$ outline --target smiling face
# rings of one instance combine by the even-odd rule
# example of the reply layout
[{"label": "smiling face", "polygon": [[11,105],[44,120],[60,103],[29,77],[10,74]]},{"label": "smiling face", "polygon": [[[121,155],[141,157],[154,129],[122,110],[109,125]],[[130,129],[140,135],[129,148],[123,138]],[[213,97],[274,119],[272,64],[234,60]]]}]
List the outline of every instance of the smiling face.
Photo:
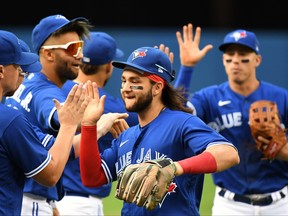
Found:
[{"label": "smiling face", "polygon": [[122,79],[121,88],[121,94],[127,111],[134,112],[138,112],[138,113],[150,107],[152,103],[153,97],[153,89],[155,85],[153,85],[149,79],[142,74],[131,70],[127,70],[125,69],[122,74],[121,81]]},{"label": "smiling face", "polygon": [[54,71],[53,78],[49,77],[53,74],[49,74],[48,78],[56,84],[60,86],[64,84],[67,80],[71,80],[75,79],[78,75],[80,69],[80,65],[82,64],[81,60],[83,56],[82,48],[80,46],[76,55],[74,56],[68,53],[66,49],[62,48],[51,48],[49,47],[63,46],[73,42],[81,41],[79,35],[75,32],[69,32],[64,34],[63,34],[49,38],[42,47],[40,51],[40,57],[44,72],[45,71]]}]

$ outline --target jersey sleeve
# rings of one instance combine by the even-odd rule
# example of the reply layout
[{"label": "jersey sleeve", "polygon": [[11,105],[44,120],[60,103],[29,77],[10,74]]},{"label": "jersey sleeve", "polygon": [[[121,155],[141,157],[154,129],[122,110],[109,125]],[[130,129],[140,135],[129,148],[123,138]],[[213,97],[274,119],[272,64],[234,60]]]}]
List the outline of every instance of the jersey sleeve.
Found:
[{"label": "jersey sleeve", "polygon": [[49,153],[44,147],[40,141],[37,135],[34,131],[32,126],[25,117],[21,114],[16,118],[12,121],[6,129],[2,139],[8,155],[18,167],[22,170],[26,177],[32,177],[38,173],[46,167],[49,163],[51,159],[51,155]]},{"label": "jersey sleeve", "polygon": [[[229,145],[235,148],[236,149],[234,145],[224,137],[202,121],[201,119],[196,116],[191,116],[185,123],[183,127],[183,131],[184,143],[187,143],[188,147],[187,149],[190,149],[193,153],[189,155],[191,156],[196,155],[203,152],[206,148],[208,148],[213,145],[224,144]],[[193,128],[193,130],[190,129]],[[197,143],[197,145],[194,144]]]},{"label": "jersey sleeve", "polygon": [[49,89],[45,89],[45,91],[41,91],[34,93],[33,97],[34,101],[33,103],[34,113],[36,113],[36,117],[40,125],[47,131],[55,131],[55,133],[57,133],[59,129],[60,125],[57,112],[53,99],[56,98],[60,103],[64,103],[66,99],[66,97],[63,91],[59,88],[54,87]]}]

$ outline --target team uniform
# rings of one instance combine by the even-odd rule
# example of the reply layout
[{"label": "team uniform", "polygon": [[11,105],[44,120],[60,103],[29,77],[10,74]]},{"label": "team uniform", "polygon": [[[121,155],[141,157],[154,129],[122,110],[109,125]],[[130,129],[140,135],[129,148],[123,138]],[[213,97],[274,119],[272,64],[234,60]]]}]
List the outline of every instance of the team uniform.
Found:
[{"label": "team uniform", "polygon": [[[42,130],[42,132],[51,134],[56,138],[59,128],[59,122],[55,106],[52,100],[54,97],[62,103],[66,101],[66,96],[60,88],[59,88],[53,83],[47,79],[45,75],[40,72],[38,73],[32,73],[24,80],[12,97],[7,97],[5,103],[7,105],[17,109],[24,114],[31,123]],[[60,200],[64,195],[64,190],[62,184],[62,176],[55,187],[46,187],[39,184],[32,179],[27,179],[24,187],[23,204],[30,203],[28,206],[23,205],[22,213],[31,213],[35,207],[34,204],[35,202],[39,204],[38,208],[40,212],[48,206],[51,201]],[[69,154],[73,156],[73,153]]]},{"label": "team uniform", "polygon": [[[0,191],[1,195],[0,210],[1,215],[21,215],[22,197],[24,184],[26,179],[32,180],[32,177],[47,166],[51,160],[51,156],[44,147],[51,140],[51,136],[47,136],[41,133],[38,135],[36,130],[25,117],[22,113],[1,103],[0,104],[1,113],[0,118],[1,125],[0,126],[0,160],[1,164],[0,185],[1,183]],[[42,144],[39,140],[40,136],[43,142]]]},{"label": "team uniform", "polygon": [[[103,209],[103,205],[101,200],[106,197],[110,195],[112,183],[107,184],[97,188],[85,187],[82,183],[80,173],[79,163],[79,159],[77,158],[74,160],[70,160],[65,167],[63,175],[63,186],[65,191],[65,195],[61,201],[56,204],[60,213],[73,212],[76,214],[80,213],[82,214],[86,213],[88,215],[95,215],[95,211],[99,213],[96,215],[104,215],[99,209]],[[116,98],[106,92],[102,88],[98,88],[99,92],[99,96],[106,95],[105,103],[104,108],[104,113],[115,112],[123,113],[127,112],[123,102],[120,98]],[[99,148],[101,152],[105,149],[110,147],[113,139],[112,133],[108,133],[102,137],[98,140]],[[129,126],[138,124],[138,118],[136,113],[129,113],[129,117],[126,119]],[[68,95],[68,94],[71,89],[76,83],[71,80],[67,80],[62,88],[63,92]],[[91,205],[87,205],[88,201]]]},{"label": "team uniform", "polygon": [[[238,215],[242,213],[246,215],[263,214],[263,212],[268,215],[283,214],[288,214],[288,162],[276,159],[271,162],[268,160],[263,160],[263,154],[257,149],[250,131],[249,122],[249,108],[252,103],[258,100],[268,100],[276,102],[281,116],[281,122],[287,129],[288,125],[288,94],[287,90],[272,84],[260,80],[260,86],[252,93],[245,97],[233,92],[229,86],[228,82],[204,88],[194,93],[187,105],[193,109],[198,117],[230,141],[237,147],[240,158],[240,164],[221,172],[212,174],[214,182],[216,186],[216,191],[213,208],[213,214]],[[179,73],[179,77],[175,84],[177,86],[183,86],[188,91],[193,68],[181,67]]]},{"label": "team uniform", "polygon": [[[227,140],[205,124],[196,116],[180,111],[172,111],[166,107],[154,120],[144,127],[142,129],[139,124],[129,128],[120,134],[119,138],[113,140],[111,148],[107,149],[101,154],[102,162],[102,166],[108,182],[117,181],[117,176],[123,168],[130,164],[134,164],[143,162],[147,160],[167,157],[177,161],[200,154],[207,148],[213,145],[222,144],[233,145]],[[199,215],[199,209],[202,191],[203,181],[204,175],[185,174],[180,176],[175,177],[174,181],[167,195],[161,204],[160,204],[153,210],[148,210],[143,207],[139,207],[135,204],[124,203],[122,210],[122,215],[161,215],[165,216],[170,215]],[[170,208],[172,206],[175,208]]]}]

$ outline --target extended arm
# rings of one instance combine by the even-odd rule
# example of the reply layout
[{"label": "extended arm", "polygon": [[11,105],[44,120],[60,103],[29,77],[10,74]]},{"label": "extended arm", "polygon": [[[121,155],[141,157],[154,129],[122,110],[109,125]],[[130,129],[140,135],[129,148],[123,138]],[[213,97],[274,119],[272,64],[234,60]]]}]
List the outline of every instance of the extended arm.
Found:
[{"label": "extended arm", "polygon": [[68,159],[72,145],[72,142],[77,126],[81,121],[83,117],[84,112],[90,100],[86,95],[86,91],[81,84],[78,86],[74,86],[70,92],[63,106],[61,105],[59,101],[55,100],[54,101],[57,111],[59,115],[59,119],[61,123],[61,126],[55,142],[49,151],[51,155],[51,160],[47,166],[34,177],[37,182],[46,186],[52,186],[56,184],[61,176]]},{"label": "extended arm", "polygon": [[[97,136],[96,134],[97,139],[99,139],[110,131],[113,137],[116,138],[125,130],[129,127],[126,121],[125,122],[125,118],[129,117],[127,113],[106,113],[108,114],[103,114],[97,123]],[[73,142],[74,154],[75,158],[79,157],[80,155],[80,149],[82,132],[79,134],[74,136]]]},{"label": "extended arm", "polygon": [[187,173],[193,174],[197,174],[199,173],[203,174],[208,173],[213,173],[222,171],[240,163],[240,159],[237,151],[234,146],[224,144],[222,145],[215,145],[208,148],[202,153],[196,156],[192,157],[176,162],[175,163],[177,169],[175,175],[179,175]]},{"label": "extended arm", "polygon": [[[90,94],[93,99],[89,104],[85,112],[82,123],[80,149],[80,169],[81,179],[84,185],[89,187],[95,187],[108,183],[104,172],[101,166],[101,159],[98,146],[97,139],[97,132],[98,122],[99,118],[95,118],[95,108],[97,108],[103,112],[104,108],[104,101],[105,97],[101,96],[101,100],[93,97],[93,94],[98,95],[98,90],[97,86],[93,86],[93,89],[90,89]],[[113,114],[107,115],[107,117],[114,120],[108,122],[112,123],[118,119],[125,118],[129,115],[126,113],[117,113]],[[101,125],[99,122],[99,127]]]},{"label": "extended arm", "polygon": [[194,68],[196,65],[213,47],[211,44],[206,45],[203,49],[200,50],[199,47],[201,35],[201,28],[199,27],[196,28],[195,36],[194,37],[193,30],[193,26],[190,22],[188,25],[184,25],[183,28],[183,39],[181,34],[178,30],[176,33],[176,37],[178,42],[179,48],[180,61],[181,65],[179,71],[178,70],[178,75],[175,81],[174,87],[178,89],[179,88],[183,89],[184,91],[188,91],[189,89],[190,84]]}]

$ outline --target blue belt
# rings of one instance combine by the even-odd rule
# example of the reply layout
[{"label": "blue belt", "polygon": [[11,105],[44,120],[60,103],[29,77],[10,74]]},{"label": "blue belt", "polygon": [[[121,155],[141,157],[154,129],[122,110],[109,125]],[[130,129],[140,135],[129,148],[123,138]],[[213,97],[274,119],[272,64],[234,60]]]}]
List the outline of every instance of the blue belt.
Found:
[{"label": "blue belt", "polygon": [[[237,194],[235,194],[233,198],[234,201],[242,202],[247,204],[261,206],[265,206],[270,205],[273,201],[272,196],[270,195],[267,196],[259,199],[252,199],[248,197]],[[223,189],[221,189],[218,194],[223,197],[225,197],[225,193],[228,192],[227,190]],[[281,195],[281,199],[285,197],[285,195],[282,191],[278,193]]]},{"label": "blue belt", "polygon": [[77,196],[89,198],[89,194],[78,192],[72,192],[66,191],[65,195],[68,196]]}]

